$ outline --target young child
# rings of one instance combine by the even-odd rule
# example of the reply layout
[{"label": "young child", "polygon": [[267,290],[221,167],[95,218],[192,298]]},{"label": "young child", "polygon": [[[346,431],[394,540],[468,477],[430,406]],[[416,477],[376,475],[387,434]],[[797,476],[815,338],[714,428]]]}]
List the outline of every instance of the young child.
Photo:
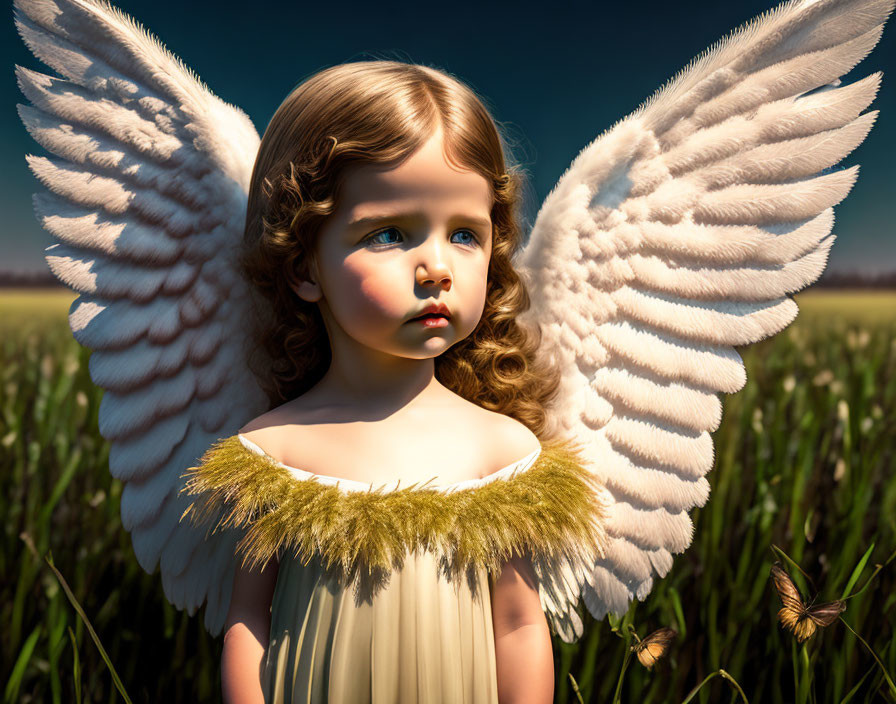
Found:
[{"label": "young child", "polygon": [[[486,109],[470,89],[437,69],[388,61],[343,64],[313,75],[288,96],[273,117],[262,140],[252,178],[242,263],[247,277],[265,297],[264,307],[274,315],[256,330],[275,364],[269,392],[275,408],[243,426],[236,442],[213,450],[193,473],[192,492],[212,489],[233,499],[245,483],[236,479],[233,467],[262,456],[270,465],[258,465],[257,482],[271,481],[271,465],[290,468],[292,476],[271,495],[271,503],[300,502],[310,511],[319,491],[350,512],[350,501],[364,502],[374,521],[398,512],[419,528],[434,514],[452,512],[453,492],[477,496],[485,513],[508,508],[507,495],[491,480],[548,460],[540,455],[545,403],[556,387],[556,374],[539,366],[533,354],[539,339],[517,321],[529,303],[525,286],[510,263],[521,234],[515,217],[519,176],[507,169],[499,132]],[[404,566],[380,577],[381,585],[354,587],[328,574],[318,559],[308,565],[270,548],[264,568],[237,571],[226,627],[222,674],[227,701],[322,701],[518,701],[551,702],[554,678],[550,635],[528,558],[518,555],[507,561],[497,578],[480,569],[471,582],[446,580],[432,551],[400,557]],[[295,527],[286,518],[265,527],[281,539],[291,530],[314,531],[310,524],[333,519],[329,512]],[[485,517],[464,499],[459,521],[480,522]],[[408,485],[428,484],[428,504],[420,506]],[[359,535],[321,537],[323,549],[336,550],[328,541],[358,541]],[[367,490],[393,483],[391,502]],[[477,530],[498,529],[503,519],[495,515]],[[216,483],[216,467],[222,467],[223,486]]]},{"label": "young child", "polygon": [[550,701],[553,677],[547,625],[566,643],[583,635],[582,602],[596,620],[645,598],[694,537],[689,511],[707,501],[721,393],[735,393],[747,380],[737,348],[776,334],[797,316],[792,296],[822,274],[832,242],[833,208],[853,187],[856,168],[830,170],[869,134],[879,73],[843,86],[840,79],[874,48],[894,0],[792,0],[713,45],[637,110],[584,148],[545,200],[523,249],[515,216],[520,176],[507,164],[495,122],[472,92],[442,71],[378,60],[337,66],[310,77],[285,100],[261,139],[244,113],[220,100],[127,16],[96,0],[15,0],[17,27],[31,50],[64,79],[17,68],[18,84],[32,104],[19,112],[31,135],[57,158],[29,157],[29,166],[51,192],[34,199],[39,219],[57,240],[45,258],[58,279],[79,293],[69,319],[76,340],[91,349],[90,378],[106,390],[99,414],[99,430],[110,445],[110,472],[122,481],[121,518],[144,570],[160,569],[166,597],[192,615],[203,603],[209,632],[226,632],[222,671],[225,694],[230,701],[439,702]]}]

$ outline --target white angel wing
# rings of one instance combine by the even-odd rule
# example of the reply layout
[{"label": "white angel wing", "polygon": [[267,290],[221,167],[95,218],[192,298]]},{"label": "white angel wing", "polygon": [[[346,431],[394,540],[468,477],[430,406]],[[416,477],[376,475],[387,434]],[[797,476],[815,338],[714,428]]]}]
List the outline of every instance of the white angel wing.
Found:
[{"label": "white angel wing", "polygon": [[763,339],[785,328],[799,312],[790,294],[812,283],[823,271],[832,242],[833,206],[846,196],[856,179],[858,167],[826,172],[864,140],[876,118],[876,111],[861,114],[877,94],[880,72],[843,87],[838,79],[864,58],[878,42],[895,0],[821,0],[787,2],[736,31],[697,59],[633,113],[588,145],[576,158],[542,205],[520,262],[530,280],[534,303],[528,317],[538,323],[563,372],[559,400],[551,412],[554,430],[580,440],[593,470],[606,485],[611,542],[608,553],[588,568],[562,561],[534,566],[540,577],[542,604],[561,638],[570,643],[583,629],[576,609],[580,594],[593,617],[624,613],[633,597],[642,600],[672,565],[672,554],[682,552],[691,544],[693,527],[687,511],[706,502],[710,489],[704,476],[714,464],[711,434],[721,423],[720,392],[735,393],[746,383],[745,369],[734,347]]},{"label": "white angel wing", "polygon": [[266,399],[248,368],[244,348],[249,291],[233,262],[233,250],[242,239],[249,181],[259,143],[257,132],[244,112],[218,99],[175,57],[127,15],[109,5],[91,0],[15,0],[17,29],[32,52],[65,80],[16,67],[19,86],[33,106],[19,105],[19,114],[31,136],[57,158],[27,157],[32,171],[50,192],[35,195],[36,216],[58,242],[48,248],[47,261],[56,278],[80,294],[71,307],[69,320],[76,341],[93,350],[89,365],[92,380],[105,391],[99,414],[100,433],[111,443],[110,470],[123,484],[121,507],[123,526],[130,532],[138,562],[150,574],[160,565],[165,595],[172,604],[193,614],[207,598],[206,626],[213,635],[221,632],[229,605],[237,534],[220,532],[206,539],[205,533],[179,521],[189,501],[179,494],[182,473],[219,437],[231,435],[248,420],[267,409]]}]

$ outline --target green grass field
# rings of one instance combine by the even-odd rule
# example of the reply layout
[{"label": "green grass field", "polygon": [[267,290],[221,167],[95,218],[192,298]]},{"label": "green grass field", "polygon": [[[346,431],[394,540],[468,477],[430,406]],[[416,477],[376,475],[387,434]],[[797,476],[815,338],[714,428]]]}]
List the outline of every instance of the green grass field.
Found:
[{"label": "green grass field", "polygon": [[[886,679],[896,677],[896,559],[876,572],[896,548],[896,477],[893,472],[896,414],[896,293],[821,292],[798,295],[802,315],[782,334],[741,351],[749,375],[745,389],[724,399],[723,423],[714,436],[716,455],[709,503],[694,512],[695,540],[644,602],[635,602],[625,618],[590,622],[582,641],[570,647],[555,639],[556,702],[612,702],[638,702],[743,702],[734,681],[749,702],[896,702],[896,691]],[[121,700],[103,659],[46,563],[34,557],[20,535],[29,535],[41,557],[49,552],[90,620],[133,702],[194,702],[220,699],[220,642],[205,635],[199,614],[191,619],[165,602],[158,574],[147,576],[137,564],[119,517],[120,484],[108,474],[108,446],[96,430],[101,392],[89,381],[87,351],[75,344],[65,318],[74,295],[66,292],[0,291],[0,338],[2,342],[0,510],[5,514],[0,585],[3,632],[0,663],[5,702],[109,702]],[[842,617],[801,645],[775,622],[780,603],[768,576],[776,556],[771,546],[779,546],[811,576],[812,585],[790,567],[804,596],[819,603],[855,593]],[[630,656],[630,626],[641,638],[663,626],[679,631],[667,654],[650,671]],[[868,563],[854,569],[872,545]]]}]

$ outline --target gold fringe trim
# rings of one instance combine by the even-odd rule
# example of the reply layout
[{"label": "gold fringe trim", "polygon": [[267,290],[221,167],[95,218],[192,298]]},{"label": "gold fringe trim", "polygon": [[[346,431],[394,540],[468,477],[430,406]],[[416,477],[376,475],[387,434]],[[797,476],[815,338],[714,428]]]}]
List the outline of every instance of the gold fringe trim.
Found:
[{"label": "gold fringe trim", "polygon": [[339,568],[350,581],[360,572],[368,575],[401,568],[407,551],[430,550],[442,556],[452,572],[483,566],[494,575],[513,554],[529,554],[535,560],[563,555],[571,559],[594,558],[605,555],[607,540],[605,530],[606,508],[598,498],[599,485],[570,442],[544,444],[540,454],[529,469],[470,488],[450,491],[412,486],[393,490],[348,491],[318,482],[315,477],[300,479],[265,455],[254,454],[235,435],[215,443],[204,453],[199,465],[186,470],[183,492],[196,497],[179,520],[189,517],[194,526],[207,525],[212,532],[229,528],[248,528],[237,547],[245,566],[258,567],[284,549],[292,549],[303,565],[318,555],[325,569]]}]

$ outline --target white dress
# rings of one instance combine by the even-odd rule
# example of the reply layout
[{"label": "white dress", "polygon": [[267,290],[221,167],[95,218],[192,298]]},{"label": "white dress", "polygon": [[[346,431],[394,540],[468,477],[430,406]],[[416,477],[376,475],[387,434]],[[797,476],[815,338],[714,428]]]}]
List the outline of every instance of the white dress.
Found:
[{"label": "white dress", "polygon": [[[403,567],[390,573],[387,584],[365,597],[342,585],[336,575],[328,575],[318,558],[303,566],[295,557],[282,558],[272,604],[270,641],[264,662],[262,679],[265,701],[271,704],[295,702],[370,703],[374,704],[409,703],[496,704],[498,700],[489,575],[484,568],[477,569],[475,583],[449,581],[439,570],[437,557],[429,551],[407,552]],[[445,492],[474,488],[530,467],[541,453],[537,451],[485,478],[432,487]],[[351,491],[369,491],[371,484],[314,474],[317,481]],[[240,434],[240,440],[249,450],[264,455],[261,448]],[[278,463],[301,479],[310,479],[310,473]]]},{"label": "white dress", "polygon": [[371,484],[310,473],[280,463],[241,434],[219,441],[206,453],[198,467],[190,468],[186,490],[198,496],[195,514],[212,518],[220,527],[249,529],[237,549],[252,563],[263,563],[277,555],[279,571],[272,602],[269,644],[262,663],[261,680],[266,703],[329,702],[336,704],[496,704],[497,680],[490,593],[494,577],[511,553],[527,551],[535,559],[597,547],[595,526],[604,516],[587,471],[578,457],[564,445],[545,445],[514,463],[482,478],[441,486],[428,483],[399,489],[398,481],[375,489]]}]

